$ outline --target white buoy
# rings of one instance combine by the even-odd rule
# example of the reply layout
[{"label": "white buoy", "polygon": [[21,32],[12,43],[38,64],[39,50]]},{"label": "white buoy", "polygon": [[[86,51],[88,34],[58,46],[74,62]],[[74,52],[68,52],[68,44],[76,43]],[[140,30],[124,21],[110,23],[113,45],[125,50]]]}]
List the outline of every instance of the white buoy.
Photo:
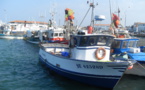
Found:
[{"label": "white buoy", "polygon": [[95,18],[96,21],[101,21],[106,19],[104,15],[96,15]]}]

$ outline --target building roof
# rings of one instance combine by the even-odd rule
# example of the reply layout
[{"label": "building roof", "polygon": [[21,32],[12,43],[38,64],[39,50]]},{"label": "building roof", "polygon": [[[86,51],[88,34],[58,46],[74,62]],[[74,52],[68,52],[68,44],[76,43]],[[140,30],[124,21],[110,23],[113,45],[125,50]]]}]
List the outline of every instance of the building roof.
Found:
[{"label": "building roof", "polygon": [[134,24],[136,25],[137,24],[145,24],[145,23],[139,22],[135,22]]},{"label": "building roof", "polygon": [[95,26],[110,26],[110,24],[95,24]]},{"label": "building roof", "polygon": [[40,24],[49,24],[45,22],[33,21],[26,21],[18,20],[14,20],[16,21],[11,21],[8,23],[22,23],[33,24],[33,23]]}]

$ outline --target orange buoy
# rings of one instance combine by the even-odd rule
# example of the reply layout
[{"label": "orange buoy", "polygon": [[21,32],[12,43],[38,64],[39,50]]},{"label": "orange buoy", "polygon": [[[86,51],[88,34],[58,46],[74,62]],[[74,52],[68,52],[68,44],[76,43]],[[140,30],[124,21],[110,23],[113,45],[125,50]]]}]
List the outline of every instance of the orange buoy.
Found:
[{"label": "orange buoy", "polygon": [[119,38],[125,38],[125,35],[119,35]]},{"label": "orange buoy", "polygon": [[92,34],[93,30],[93,27],[92,26],[88,26],[87,28],[88,30],[88,34]]},{"label": "orange buoy", "polygon": [[127,69],[132,69],[133,67],[133,65],[131,65],[127,67],[129,68]]}]

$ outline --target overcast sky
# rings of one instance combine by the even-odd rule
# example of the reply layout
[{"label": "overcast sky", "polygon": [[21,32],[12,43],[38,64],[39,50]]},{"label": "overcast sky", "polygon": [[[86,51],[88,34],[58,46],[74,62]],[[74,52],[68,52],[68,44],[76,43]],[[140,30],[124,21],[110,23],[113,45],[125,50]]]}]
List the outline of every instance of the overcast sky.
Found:
[{"label": "overcast sky", "polygon": [[[52,10],[56,12],[55,19],[59,25],[63,25],[64,23],[64,11],[66,8],[70,8],[71,9],[75,12],[74,16],[75,16],[74,24],[77,25],[79,25],[86,13],[89,8],[89,6],[87,3],[87,1],[94,1],[92,0],[0,0],[0,20],[4,21],[2,22],[7,22],[15,20],[19,20],[38,21],[43,21],[48,22],[48,21],[51,17],[50,13]],[[145,7],[145,0],[110,0],[111,2],[111,9],[112,13],[115,13],[118,9],[119,7],[120,11],[120,18],[122,18],[121,22],[124,26],[125,24],[125,15],[126,17],[126,25],[133,25],[135,21],[136,22],[145,22],[145,11],[144,13]],[[95,3],[99,3],[98,4],[95,8],[94,13],[96,15],[103,15],[107,18],[106,19],[100,22],[94,22],[97,24],[110,24],[110,15],[109,0],[94,0]],[[91,15],[90,17],[91,10],[89,13],[82,24],[82,26],[86,26],[90,24]]]}]

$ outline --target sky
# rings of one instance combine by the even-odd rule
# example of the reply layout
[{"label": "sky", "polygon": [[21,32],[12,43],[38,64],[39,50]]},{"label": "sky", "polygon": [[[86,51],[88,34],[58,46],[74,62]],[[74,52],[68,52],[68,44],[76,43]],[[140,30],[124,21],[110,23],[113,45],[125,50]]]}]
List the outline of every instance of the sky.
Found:
[{"label": "sky", "polygon": [[[0,20],[4,22],[7,22],[15,20],[37,21],[47,22],[52,18],[50,13],[53,11],[54,13],[55,11],[55,15],[54,17],[58,25],[64,25],[64,17],[65,15],[64,10],[67,8],[73,9],[75,18],[73,21],[74,21],[74,25],[80,25],[80,24],[84,17],[86,13],[89,8],[89,4],[87,4],[87,1],[92,2],[93,0],[0,0]],[[111,13],[116,13],[119,7],[120,11],[121,24],[124,26],[124,25],[129,26],[133,25],[136,22],[141,22],[145,23],[145,11],[144,13],[145,7],[145,0],[110,0],[111,8]],[[103,15],[107,18],[105,20],[101,21],[95,21],[95,24],[110,24],[111,22],[110,11],[109,0],[94,0],[95,6],[94,13],[94,15]],[[91,11],[89,11],[89,12],[81,25],[82,26],[86,26],[90,25],[91,17]],[[97,4],[98,2],[98,6]]]}]

